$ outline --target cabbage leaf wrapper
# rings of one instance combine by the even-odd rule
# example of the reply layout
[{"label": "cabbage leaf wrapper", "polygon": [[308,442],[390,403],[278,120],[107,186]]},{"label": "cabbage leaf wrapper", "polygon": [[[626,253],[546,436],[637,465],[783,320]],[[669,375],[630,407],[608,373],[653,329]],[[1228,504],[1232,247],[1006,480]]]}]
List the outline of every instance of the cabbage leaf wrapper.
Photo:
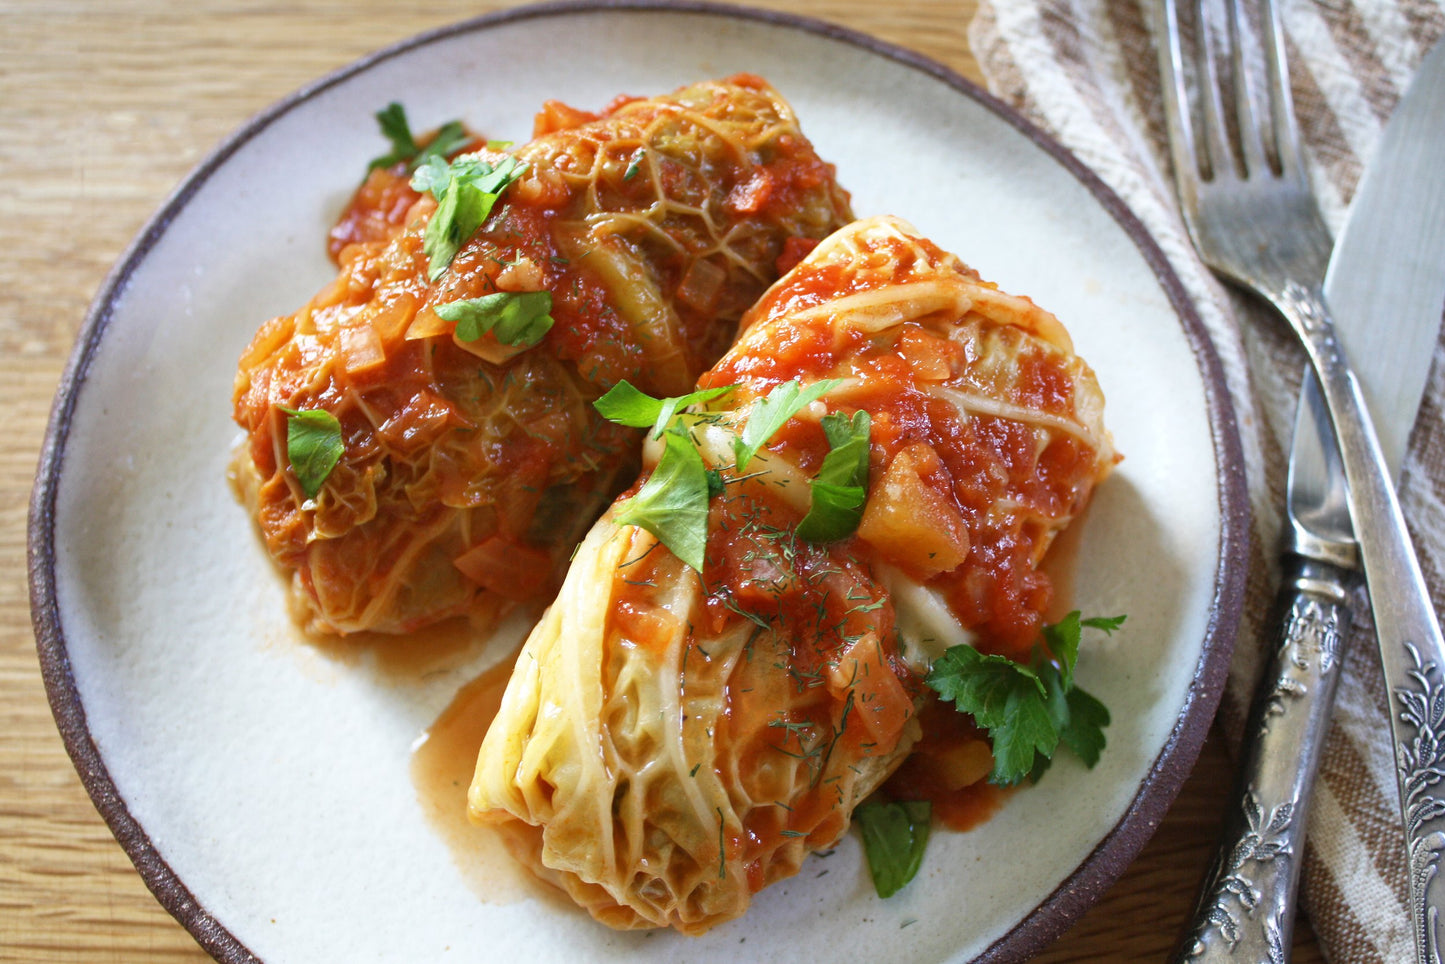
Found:
[{"label": "cabbage leaf wrapper", "polygon": [[[650,99],[619,99],[600,116],[549,103],[537,119],[537,138],[507,154],[496,144],[465,155],[496,166],[527,165],[443,271],[430,263],[423,239],[439,203],[412,187],[405,163],[372,171],[331,236],[340,272],[308,305],[264,324],[240,360],[234,394],[234,418],[247,431],[231,473],[274,561],[292,573],[293,610],[312,632],[405,632],[463,613],[483,625],[509,604],[550,598],[570,550],[616,492],[635,474],[638,433],[603,421],[590,403],[623,377],[657,394],[686,391],[732,341],[739,318],[782,270],[779,266],[848,220],[848,198],[801,132],[791,107],[761,78],[740,75]],[[437,306],[504,293],[547,292],[553,324],[535,347],[509,343],[440,317]],[[340,423],[345,452],[310,500],[288,462],[285,410],[330,412]]]},{"label": "cabbage leaf wrapper", "polygon": [[[760,888],[797,872],[806,854],[832,845],[848,827],[853,809],[891,774],[920,739],[927,666],[945,646],[967,641],[986,651],[1018,657],[1035,640],[1051,589],[1038,564],[1050,540],[1077,514],[1116,460],[1097,383],[1056,318],[1027,299],[1005,294],[895,218],[857,222],[826,239],[748,312],[740,340],[698,384],[737,388],[680,418],[705,463],[724,483],[711,498],[704,571],[689,568],[648,531],[613,521],[617,505],[594,526],[574,557],[560,594],[526,642],[480,752],[468,805],[473,820],[497,825],[521,859],[605,924],[618,928],[672,927],[694,935],[742,914]],[[810,482],[830,448],[822,418],[871,414],[867,498],[856,533],[829,543],[808,543],[796,531],[810,506]],[[806,384],[837,379],[820,399],[801,408],[739,472],[734,447],[757,400],[794,378]],[[660,443],[653,440],[644,460],[655,464]]]}]

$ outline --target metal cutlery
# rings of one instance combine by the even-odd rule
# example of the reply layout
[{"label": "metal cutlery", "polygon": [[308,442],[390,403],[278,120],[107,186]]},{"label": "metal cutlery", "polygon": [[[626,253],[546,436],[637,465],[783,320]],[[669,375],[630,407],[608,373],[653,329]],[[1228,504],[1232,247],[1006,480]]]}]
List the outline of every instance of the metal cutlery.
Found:
[{"label": "metal cutlery", "polygon": [[[1277,14],[1268,0],[1260,7],[1259,28],[1269,82],[1266,117],[1256,123],[1243,52],[1240,2],[1228,2],[1222,45],[1231,51],[1228,75],[1239,154],[1232,147],[1203,1],[1193,7],[1199,43],[1194,67],[1203,132],[1202,151],[1196,150],[1179,18],[1174,0],[1166,0],[1165,101],[1182,208],[1197,250],[1213,270],[1269,300],[1297,331],[1320,381],[1307,380],[1291,459],[1283,632],[1251,713],[1237,805],[1178,960],[1284,961],[1288,953],[1308,802],[1338,676],[1357,534],[1390,693],[1411,879],[1410,901],[1419,960],[1438,961],[1435,907],[1427,891],[1444,838],[1434,831],[1445,806],[1429,794],[1445,758],[1431,760],[1445,727],[1445,690],[1438,681],[1445,650],[1361,389],[1345,360],[1345,348],[1364,356],[1370,391],[1396,466],[1422,391],[1445,297],[1445,195],[1429,168],[1445,148],[1445,128],[1430,119],[1445,112],[1445,59],[1439,50],[1422,66],[1418,93],[1404,102],[1365,181],[1325,280],[1330,241],[1302,170]],[[1340,309],[1346,337],[1338,341],[1326,302]]]}]

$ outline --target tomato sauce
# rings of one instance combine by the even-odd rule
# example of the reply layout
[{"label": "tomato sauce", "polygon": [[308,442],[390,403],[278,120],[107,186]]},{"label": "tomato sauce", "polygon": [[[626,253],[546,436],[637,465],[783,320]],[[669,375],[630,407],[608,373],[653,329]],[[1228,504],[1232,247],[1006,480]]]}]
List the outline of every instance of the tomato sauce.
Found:
[{"label": "tomato sauce", "polygon": [[[818,316],[800,319],[797,314],[868,289],[855,262],[846,266],[822,263],[769,292],[744,322],[758,327],[788,315],[787,323],[766,327],[767,350],[733,352],[701,380],[703,386],[738,385],[727,407],[742,408],[788,379],[847,378],[835,401],[846,415],[863,408],[871,414],[870,505],[901,459],[913,467],[905,478],[928,492],[920,504],[941,506],[942,521],[968,532],[961,564],[936,567],[924,577],[942,593],[960,622],[976,635],[978,649],[1026,662],[1054,600],[1053,580],[1037,566],[1050,534],[1048,520],[1077,512],[1088,490],[1079,480],[1093,476],[1095,455],[1081,439],[1054,430],[1041,450],[1034,425],[992,413],[986,405],[963,414],[954,399],[973,390],[984,399],[1004,398],[1015,407],[1073,420],[1073,357],[1005,330],[963,320],[951,339],[919,324],[872,333]],[[707,612],[715,627],[747,617],[792,642],[783,664],[796,686],[821,688],[829,663],[865,632],[885,641],[883,662],[899,682],[896,699],[909,705],[922,695],[922,739],[884,787],[883,795],[900,800],[929,800],[942,824],[961,831],[985,821],[1011,792],[986,782],[993,762],[988,740],[965,715],[937,699],[898,659],[891,599],[870,575],[872,565],[883,561],[917,573],[920,561],[895,554],[860,534],[828,546],[813,546],[790,538],[801,514],[781,499],[734,493],[732,485],[712,502],[706,572]],[[791,419],[767,444],[804,475],[814,475],[829,447],[816,417]],[[750,830],[762,848],[778,845],[781,834],[817,829],[825,821],[821,811],[771,817]],[[813,731],[839,724],[839,703],[820,699],[804,712],[792,706],[787,726]],[[739,698],[729,705],[738,734],[755,733],[762,709]],[[980,362],[999,350],[1009,352],[1008,385],[997,385],[998,368]],[[763,746],[775,752],[802,752],[804,743],[788,734]],[[866,735],[862,726],[840,730],[856,752]],[[840,607],[839,600],[866,599],[857,612]],[[904,275],[910,270],[910,258],[892,252]],[[945,381],[953,395],[930,390]]]},{"label": "tomato sauce", "polygon": [[[746,397],[761,397],[781,381],[800,376],[807,380],[853,373],[862,385],[848,400],[872,414],[873,476],[907,446],[924,440],[937,456],[937,467],[921,480],[952,507],[969,531],[970,552],[961,566],[936,578],[963,624],[980,636],[982,649],[1016,657],[1028,655],[1051,601],[1050,581],[1036,566],[1040,533],[1027,526],[1028,507],[1036,507],[1040,516],[1053,516],[1072,509],[1081,466],[1091,457],[1080,442],[1056,439],[1041,453],[1035,453],[1035,436],[1027,424],[979,413],[964,420],[950,403],[930,393],[916,375],[920,351],[932,350],[939,364],[956,371],[965,361],[959,344],[913,329],[908,343],[851,330],[840,336],[827,320],[786,326],[769,342],[770,352],[733,354],[703,380],[709,385],[742,384]],[[1072,404],[1072,381],[1053,356],[1037,351],[1021,364],[1020,403],[1048,412],[1067,412]],[[776,435],[769,446],[784,453],[806,471],[813,471],[827,448],[815,423],[797,418]],[[848,286],[825,268],[779,298],[790,312],[825,297],[833,285]],[[1000,518],[992,510],[1002,500],[1022,507]],[[884,559],[907,567],[907,560]]]},{"label": "tomato sauce", "polygon": [[[846,550],[801,542],[795,535],[798,513],[760,489],[735,482],[712,501],[702,604],[688,627],[682,685],[712,659],[704,642],[740,628],[749,638],[746,655],[738,659],[728,680],[716,766],[738,776],[751,799],[779,801],[775,806],[755,806],[746,813],[741,837],[726,842],[728,856],[738,856],[747,868],[752,889],[761,889],[780,865],[771,857],[778,849],[793,846],[816,849],[832,842],[847,825],[836,774],[849,763],[892,752],[902,737],[921,684],[899,658],[892,603],[881,585]],[[657,609],[652,592],[677,564],[670,554],[643,550],[616,571],[609,622],[619,635],[615,645],[661,649],[678,629],[677,615]]]},{"label": "tomato sauce", "polygon": [[[589,403],[622,378],[655,396],[684,393],[731,341],[735,321],[766,285],[790,238],[820,238],[848,219],[847,200],[772,91],[756,78],[742,76],[733,83],[701,84],[652,101],[621,96],[599,114],[549,103],[537,121],[542,137],[512,154],[525,166],[444,269],[425,251],[425,233],[438,208],[435,197],[412,190],[406,164],[369,171],[328,238],[338,277],[300,311],[264,325],[241,361],[235,398],[235,418],[249,433],[248,492],[275,560],[295,570],[316,629],[405,631],[470,609],[484,592],[526,593],[475,551],[497,537],[561,564],[586,516],[599,511],[634,455],[637,433],[602,420]],[[503,292],[548,292],[551,326],[535,346],[504,345],[490,332],[463,342],[435,307]],[[277,407],[327,411],[340,422],[345,453],[314,500],[306,498],[286,465],[287,420]],[[459,149],[497,165],[506,157],[472,139]],[[538,597],[550,592],[554,579],[530,580]]]},{"label": "tomato sauce", "polygon": [[327,250],[333,261],[339,264],[342,251],[350,245],[388,241],[405,227],[410,209],[422,196],[411,187],[405,163],[390,167],[370,170],[329,233]]},{"label": "tomato sauce", "polygon": [[974,726],[970,718],[937,699],[929,697],[920,713],[923,736],[903,763],[885,783],[881,792],[885,798],[900,801],[929,801],[934,819],[951,830],[968,831],[983,823],[999,809],[1012,791],[986,782],[991,757],[985,735]]},{"label": "tomato sauce", "polygon": [[498,711],[514,661],[507,657],[459,690],[454,699],[413,746],[410,769],[415,791],[429,824],[447,847],[459,872],[475,895],[487,904],[509,904],[527,900],[558,901],[555,889],[542,883],[511,855],[503,836],[495,827],[475,825],[468,819],[467,796],[482,739]]}]

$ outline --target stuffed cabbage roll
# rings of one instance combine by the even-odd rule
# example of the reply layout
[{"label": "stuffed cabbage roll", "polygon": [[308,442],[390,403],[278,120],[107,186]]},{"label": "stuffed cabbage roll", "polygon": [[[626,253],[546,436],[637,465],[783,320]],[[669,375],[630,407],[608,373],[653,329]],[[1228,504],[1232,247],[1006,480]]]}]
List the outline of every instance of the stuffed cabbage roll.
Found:
[{"label": "stuffed cabbage roll", "polygon": [[[807,853],[833,844],[848,826],[853,809],[899,765],[919,737],[923,676],[942,647],[968,640],[983,651],[1015,656],[1034,642],[1052,590],[1038,565],[1051,539],[1078,513],[1115,460],[1098,385],[1057,319],[1025,298],[1005,294],[895,218],[854,223],[825,240],[749,311],[739,340],[699,384],[715,391],[648,438],[644,479],[595,525],[575,555],[559,596],[524,645],[500,708],[482,744],[468,803],[473,820],[499,825],[523,860],[604,923],[619,928],[670,926],[693,935],[743,913],[755,891],[798,870]],[[696,559],[677,529],[691,499],[676,446],[692,445],[704,464],[705,546]]]},{"label": "stuffed cabbage roll", "polygon": [[[313,630],[406,632],[454,614],[484,617],[507,602],[546,598],[578,537],[636,470],[637,432],[601,420],[590,403],[621,378],[662,394],[685,391],[731,342],[740,316],[790,261],[849,218],[847,197],[801,132],[790,106],[759,78],[742,75],[652,99],[620,99],[600,117],[550,102],[538,118],[536,139],[512,152],[487,147],[410,176],[405,164],[372,172],[331,237],[339,276],[299,312],[266,322],[242,357],[235,384],[234,416],[247,433],[233,472],[275,562],[292,571],[297,615]],[[291,434],[324,433],[340,458],[311,493]],[[467,207],[490,190],[490,212]],[[454,188],[465,175],[484,188]]]}]

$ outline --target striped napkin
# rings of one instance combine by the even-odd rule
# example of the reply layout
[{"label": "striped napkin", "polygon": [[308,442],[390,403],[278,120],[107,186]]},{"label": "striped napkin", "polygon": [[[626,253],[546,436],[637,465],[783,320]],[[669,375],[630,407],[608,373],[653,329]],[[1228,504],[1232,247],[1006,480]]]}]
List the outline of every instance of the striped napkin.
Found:
[{"label": "striped napkin", "polygon": [[[1232,743],[1241,737],[1276,590],[1286,467],[1303,359],[1285,325],[1216,280],[1196,257],[1180,218],[1169,165],[1156,53],[1163,13],[1154,0],[980,0],[969,39],[992,92],[1055,136],[1108,183],[1149,228],[1185,284],[1221,355],[1240,424],[1249,481],[1253,543],[1246,611],[1220,717]],[[1405,900],[1406,878],[1385,692],[1365,598],[1357,598],[1335,713],[1310,816],[1302,901],[1326,953],[1333,961],[1396,964],[1414,959]],[[1327,221],[1337,233],[1364,167],[1417,64],[1445,30],[1445,0],[1278,0],[1310,172]],[[1403,470],[1400,493],[1437,611],[1445,605],[1445,346],[1437,345],[1431,377]]]}]

